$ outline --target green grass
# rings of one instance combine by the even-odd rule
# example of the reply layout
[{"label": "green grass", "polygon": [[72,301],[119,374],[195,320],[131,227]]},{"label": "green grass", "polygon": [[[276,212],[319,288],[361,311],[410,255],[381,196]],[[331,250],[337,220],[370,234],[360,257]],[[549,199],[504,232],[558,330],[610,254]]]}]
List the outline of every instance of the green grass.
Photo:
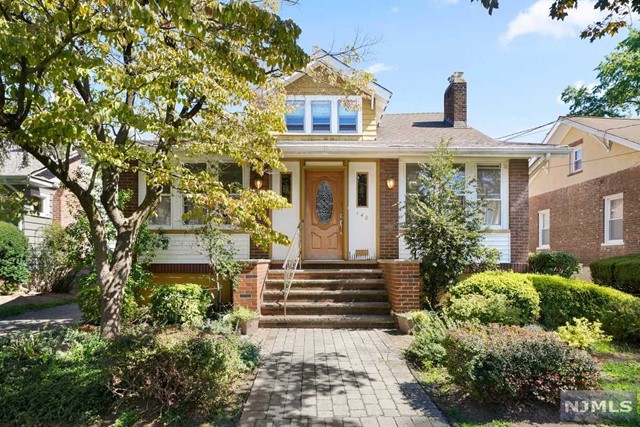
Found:
[{"label": "green grass", "polygon": [[39,311],[45,309],[54,307],[73,303],[73,300],[62,300],[60,301],[54,301],[43,303],[35,303],[16,305],[0,308],[0,319],[4,319],[22,314],[28,312]]}]

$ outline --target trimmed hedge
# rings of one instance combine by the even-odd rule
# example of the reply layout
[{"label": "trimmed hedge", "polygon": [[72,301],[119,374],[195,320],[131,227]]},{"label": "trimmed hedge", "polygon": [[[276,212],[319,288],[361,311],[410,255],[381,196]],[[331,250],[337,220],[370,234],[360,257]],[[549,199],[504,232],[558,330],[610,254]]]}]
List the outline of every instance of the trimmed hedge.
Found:
[{"label": "trimmed hedge", "polygon": [[592,389],[598,387],[598,372],[595,362],[586,352],[572,348],[560,340],[556,333],[543,331],[539,328],[508,326],[493,324],[488,326],[468,324],[450,332],[444,342],[447,355],[447,369],[454,382],[465,389],[478,400],[502,402],[515,400],[522,401],[533,401],[558,402],[560,390],[577,390]]},{"label": "trimmed hedge", "polygon": [[18,286],[27,284],[29,277],[29,268],[28,268],[30,253],[27,239],[21,231],[15,225],[5,222],[0,222],[0,294],[11,293],[17,290]]},{"label": "trimmed hedge", "polygon": [[618,290],[578,280],[568,279],[557,276],[535,275],[528,275],[539,295],[541,312],[540,323],[547,328],[555,329],[571,321],[575,318],[585,318],[591,321],[598,321],[602,323],[603,330],[618,340],[629,341],[640,341],[640,299]]},{"label": "trimmed hedge", "polygon": [[159,324],[180,324],[197,325],[202,322],[212,302],[211,296],[207,290],[203,289],[200,285],[190,283],[188,284],[175,284],[160,286],[154,292],[151,298],[151,314],[154,321]]},{"label": "trimmed hedge", "polygon": [[577,258],[573,255],[567,252],[557,251],[552,251],[548,252],[541,252],[531,253],[529,256],[529,263],[532,273],[541,274],[558,275],[567,278],[571,278],[580,272],[580,264]]},{"label": "trimmed hedge", "polygon": [[522,274],[502,272],[486,272],[473,275],[459,283],[451,289],[451,298],[448,305],[447,314],[456,320],[477,320],[483,323],[517,324],[522,325],[535,322],[540,315],[539,297],[529,278]]},{"label": "trimmed hedge", "polygon": [[594,282],[601,285],[608,286],[627,292],[636,294],[640,294],[640,254],[624,255],[595,261],[590,264],[591,275]]}]

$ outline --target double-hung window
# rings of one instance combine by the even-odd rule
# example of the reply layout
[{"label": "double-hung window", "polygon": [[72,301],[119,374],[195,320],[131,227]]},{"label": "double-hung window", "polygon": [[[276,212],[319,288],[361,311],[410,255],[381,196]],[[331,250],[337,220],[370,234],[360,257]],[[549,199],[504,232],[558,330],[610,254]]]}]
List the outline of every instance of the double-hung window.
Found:
[{"label": "double-hung window", "polygon": [[346,104],[342,101],[338,101],[338,124],[339,132],[352,133],[357,132],[357,128],[358,110],[351,106],[347,103]]},{"label": "double-hung window", "polygon": [[619,192],[619,194],[608,196],[604,198],[604,228],[605,232],[604,239],[604,244],[623,244],[623,194]]},{"label": "double-hung window", "polygon": [[478,196],[484,201],[486,206],[485,217],[485,224],[490,226],[493,225],[502,225],[501,213],[502,209],[501,172],[501,168],[499,165],[495,166],[479,166],[477,168],[477,188]]},{"label": "double-hung window", "polygon": [[[197,207],[193,200],[188,195],[184,194],[182,195],[183,207],[183,223],[189,225],[197,225],[202,224],[202,216],[204,213],[201,209]],[[188,163],[184,165],[190,172],[196,175],[207,171],[207,163]]]},{"label": "double-hung window", "polygon": [[[152,225],[159,226],[170,226],[172,222],[172,214],[171,191],[171,186],[168,184],[164,184],[161,192],[160,201],[154,213],[150,217],[148,222]],[[150,188],[147,188],[147,191],[150,191]]]},{"label": "double-hung window", "polygon": [[571,158],[570,173],[576,173],[582,171],[583,165],[583,150],[581,146],[579,146],[574,148],[571,154]]},{"label": "double-hung window", "polygon": [[331,101],[312,101],[311,104],[312,126],[312,132],[331,132]]},{"label": "double-hung window", "polygon": [[239,165],[235,163],[219,163],[219,173],[218,178],[228,192],[232,194],[237,194],[239,190],[243,185],[243,168]]},{"label": "double-hung window", "polygon": [[305,101],[287,101],[287,113],[285,116],[286,127],[288,132],[304,132],[305,114]]},{"label": "double-hung window", "polygon": [[538,249],[550,249],[550,210],[546,209],[538,212],[538,218],[539,236]]}]

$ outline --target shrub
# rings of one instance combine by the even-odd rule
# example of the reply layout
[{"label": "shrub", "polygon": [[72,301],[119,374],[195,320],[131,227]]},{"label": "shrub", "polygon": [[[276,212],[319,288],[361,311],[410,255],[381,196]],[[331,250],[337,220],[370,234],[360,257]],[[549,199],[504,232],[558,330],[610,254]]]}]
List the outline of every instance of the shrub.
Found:
[{"label": "shrub", "polygon": [[581,271],[580,264],[577,258],[570,253],[559,251],[553,251],[549,252],[537,252],[529,255],[529,263],[532,273],[552,275],[558,275],[567,278],[571,278]]},{"label": "shrub", "polygon": [[183,324],[196,325],[202,323],[208,308],[211,306],[212,300],[208,291],[196,284],[174,284],[157,287],[154,292],[151,299],[151,315],[155,322],[161,324]]},{"label": "shrub", "polygon": [[240,307],[235,309],[226,315],[224,316],[224,320],[230,323],[236,328],[241,322],[247,322],[259,318],[259,314],[255,311],[253,311],[243,307]]},{"label": "shrub", "polygon": [[405,353],[409,360],[411,361],[422,369],[432,366],[440,366],[445,362],[446,353],[443,343],[449,331],[457,327],[458,323],[449,318],[444,313],[439,315],[434,312],[422,311],[424,312],[417,312],[411,316],[414,322],[413,337],[413,341]]},{"label": "shrub", "polygon": [[541,312],[540,323],[547,328],[554,330],[575,318],[585,318],[591,321],[598,321],[602,323],[603,330],[618,340],[627,341],[640,341],[640,299],[620,291],[610,288],[574,279],[568,279],[557,276],[528,275],[540,296],[540,302]]},{"label": "shrub", "polygon": [[624,291],[636,294],[640,294],[640,254],[629,255],[609,258],[592,262],[590,265],[592,280],[596,283],[601,285],[608,286]]},{"label": "shrub", "polygon": [[598,385],[598,373],[595,362],[586,352],[572,348],[560,340],[556,334],[532,327],[503,326],[495,324],[486,326],[468,324],[457,329],[450,331],[444,343],[447,354],[447,369],[454,382],[465,389],[478,400],[491,401],[536,401],[556,402],[559,398],[560,390],[592,389]]},{"label": "shrub", "polygon": [[592,349],[595,344],[610,341],[611,337],[606,335],[602,330],[600,322],[591,322],[584,318],[575,318],[572,323],[568,323],[564,326],[559,327],[557,332],[561,339],[567,343],[572,347],[587,350]]},{"label": "shrub", "polygon": [[29,278],[29,246],[26,238],[20,230],[15,225],[5,222],[0,222],[0,294],[11,293],[17,290],[18,286],[25,285]]},{"label": "shrub", "polygon": [[81,425],[94,424],[95,420],[108,409],[114,400],[107,387],[107,380],[100,355],[106,346],[106,341],[100,339],[97,333],[80,332],[70,329],[61,328],[15,335],[4,339],[0,343],[0,425]]},{"label": "shrub", "polygon": [[[83,317],[84,322],[90,324],[99,325],[101,318],[100,287],[96,284],[87,284],[82,286],[77,295],[76,300]],[[125,294],[122,308],[121,317],[123,321],[129,321],[135,319],[138,314],[138,305],[135,297],[129,289],[125,289]]]},{"label": "shrub", "polygon": [[459,283],[451,289],[451,297],[446,310],[451,317],[458,320],[476,320],[482,323],[525,324],[533,323],[538,317],[540,312],[538,295],[531,282],[525,275],[502,272],[486,272],[473,275]]},{"label": "shrub", "polygon": [[[208,412],[225,403],[232,393],[232,387],[242,374],[254,367],[257,353],[253,344],[242,340],[234,334],[223,337],[188,328],[160,330],[147,330],[142,328],[125,334],[114,341],[109,349],[106,364],[111,379],[110,387],[115,394],[121,396],[124,400],[141,399],[147,406],[178,411],[200,410]],[[250,359],[248,364],[243,359],[243,355]]]}]

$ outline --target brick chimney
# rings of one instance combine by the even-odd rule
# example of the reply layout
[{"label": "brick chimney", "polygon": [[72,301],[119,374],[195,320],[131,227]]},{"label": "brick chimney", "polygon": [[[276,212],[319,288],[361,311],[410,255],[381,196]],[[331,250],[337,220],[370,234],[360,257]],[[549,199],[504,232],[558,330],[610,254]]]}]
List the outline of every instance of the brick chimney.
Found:
[{"label": "brick chimney", "polygon": [[449,84],[444,94],[444,122],[452,127],[461,128],[467,127],[467,84],[463,77],[463,72],[454,72],[448,80]]}]

